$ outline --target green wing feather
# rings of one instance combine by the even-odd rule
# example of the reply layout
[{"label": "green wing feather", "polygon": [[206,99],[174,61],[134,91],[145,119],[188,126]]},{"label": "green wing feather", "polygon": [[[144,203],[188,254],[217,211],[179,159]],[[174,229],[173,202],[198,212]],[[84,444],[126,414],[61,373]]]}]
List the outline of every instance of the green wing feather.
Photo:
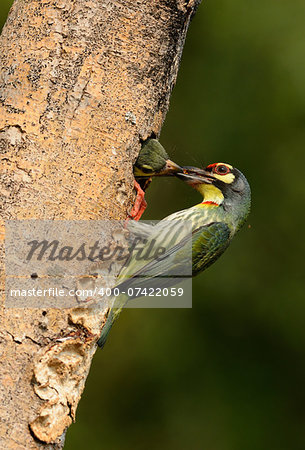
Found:
[{"label": "green wing feather", "polygon": [[216,261],[229,245],[231,231],[227,224],[219,222],[215,222],[198,228],[193,235],[192,256],[193,277],[208,267],[215,261]]},{"label": "green wing feather", "polygon": [[[162,257],[142,265],[139,268],[139,264],[132,260],[128,265],[127,270],[123,275],[128,279],[118,284],[123,287],[145,285],[148,280],[164,278],[178,278],[182,276],[193,276],[202,271],[214,262],[225,250],[229,244],[230,240],[230,228],[226,224],[218,222],[214,222],[199,227],[190,234],[188,234],[168,248]],[[190,265],[190,258],[192,258],[192,273],[187,273]]]}]

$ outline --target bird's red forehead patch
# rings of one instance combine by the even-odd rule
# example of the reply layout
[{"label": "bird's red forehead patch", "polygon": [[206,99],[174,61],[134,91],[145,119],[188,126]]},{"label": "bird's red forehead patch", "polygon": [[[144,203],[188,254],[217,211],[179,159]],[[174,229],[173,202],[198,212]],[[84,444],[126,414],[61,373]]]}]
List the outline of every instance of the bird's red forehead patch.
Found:
[{"label": "bird's red forehead patch", "polygon": [[209,165],[205,168],[207,169],[211,169],[209,168],[213,169],[212,168],[217,166],[219,163],[214,163]]}]

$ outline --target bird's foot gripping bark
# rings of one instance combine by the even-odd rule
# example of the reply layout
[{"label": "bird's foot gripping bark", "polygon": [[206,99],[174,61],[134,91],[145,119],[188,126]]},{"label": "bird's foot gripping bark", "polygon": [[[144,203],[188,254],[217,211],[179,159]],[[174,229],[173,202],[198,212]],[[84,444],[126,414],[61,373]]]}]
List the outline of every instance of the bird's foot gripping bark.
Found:
[{"label": "bird's foot gripping bark", "polygon": [[136,220],[139,220],[144,212],[147,206],[147,202],[145,200],[144,195],[145,197],[145,193],[144,191],[136,180],[134,182],[134,186],[137,192],[137,196],[133,207],[129,214],[129,218]]}]

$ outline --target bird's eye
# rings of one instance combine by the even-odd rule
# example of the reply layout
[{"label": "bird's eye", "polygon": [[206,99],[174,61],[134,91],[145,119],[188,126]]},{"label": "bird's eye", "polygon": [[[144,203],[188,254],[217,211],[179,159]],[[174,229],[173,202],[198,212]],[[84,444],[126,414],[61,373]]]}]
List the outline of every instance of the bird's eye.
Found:
[{"label": "bird's eye", "polygon": [[214,172],[217,174],[221,175],[225,175],[229,173],[230,172],[230,168],[225,165],[219,165],[215,167]]}]

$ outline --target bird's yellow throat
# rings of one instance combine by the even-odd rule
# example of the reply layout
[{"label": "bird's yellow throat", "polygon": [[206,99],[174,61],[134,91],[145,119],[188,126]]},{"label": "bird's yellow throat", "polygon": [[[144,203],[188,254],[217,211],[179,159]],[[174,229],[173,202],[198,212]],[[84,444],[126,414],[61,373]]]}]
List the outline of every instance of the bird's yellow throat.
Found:
[{"label": "bird's yellow throat", "polygon": [[199,186],[198,186],[197,190],[200,192],[203,197],[203,202],[201,203],[207,203],[219,205],[223,202],[224,198],[224,197],[220,189],[211,184],[203,184]]}]

